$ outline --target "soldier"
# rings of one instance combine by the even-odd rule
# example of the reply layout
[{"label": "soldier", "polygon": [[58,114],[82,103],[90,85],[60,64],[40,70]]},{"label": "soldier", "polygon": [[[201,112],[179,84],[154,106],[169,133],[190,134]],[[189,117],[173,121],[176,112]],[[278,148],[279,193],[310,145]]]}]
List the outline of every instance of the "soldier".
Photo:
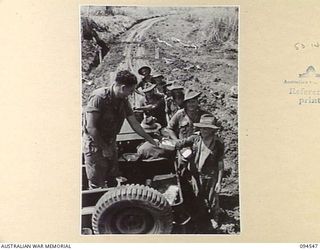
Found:
[{"label": "soldier", "polygon": [[145,95],[145,98],[140,101],[140,105],[135,109],[139,110],[143,110],[146,115],[156,117],[157,121],[161,126],[163,128],[167,126],[166,116],[165,109],[165,103],[164,96],[160,94],[155,92],[155,90],[156,84],[153,84],[149,82],[144,86],[146,87],[142,90]]},{"label": "soldier", "polygon": [[199,107],[199,103],[197,98],[199,97],[201,93],[198,93],[192,90],[187,90],[184,99],[183,103],[185,108],[178,110],[170,120],[168,124],[168,132],[171,139],[181,139],[186,138],[194,134],[195,130],[193,123],[200,121],[200,117],[204,114],[211,114],[204,110]]},{"label": "soldier", "polygon": [[143,76],[142,80],[137,84],[136,89],[143,88],[144,88],[146,83],[151,81],[153,77],[151,74],[151,68],[147,66],[145,66],[141,67],[138,71],[138,73],[142,76]]},{"label": "soldier", "polygon": [[215,134],[219,128],[215,125],[215,118],[212,116],[207,114],[202,116],[199,123],[193,123],[194,126],[200,129],[200,135],[193,135],[185,139],[179,140],[175,144],[176,149],[181,149],[185,147],[192,147],[192,156],[190,159],[190,173],[193,178],[188,181],[194,181],[193,185],[195,188],[195,192],[198,197],[204,201],[204,204],[207,204],[209,215],[210,213],[211,225],[215,230],[218,226],[218,218],[220,210],[219,203],[219,198],[218,194],[220,193],[224,166],[223,157],[224,159],[224,144]]},{"label": "soldier", "polygon": [[156,84],[156,88],[158,92],[159,93],[164,94],[166,82],[165,83],[164,76],[162,75],[151,75],[151,68],[147,66],[142,66],[138,71],[139,74],[144,77],[142,79],[136,87],[136,88],[139,94],[139,90],[137,89],[141,88],[144,89],[146,84],[149,82],[149,83]]},{"label": "soldier", "polygon": [[100,88],[94,91],[89,98],[85,111],[84,118],[84,134],[83,141],[84,147],[83,151],[85,159],[86,169],[90,189],[94,188],[105,187],[105,181],[107,181],[108,186],[112,186],[116,184],[117,177],[119,180],[121,176],[119,170],[116,143],[116,137],[120,130],[125,118],[128,122],[133,130],[152,144],[157,146],[157,143],[145,132],[136,119],[127,98],[134,91],[137,80],[133,74],[126,70],[118,72],[115,83],[108,87]]},{"label": "soldier", "polygon": [[[196,129],[193,124],[195,123],[199,123],[202,115],[211,113],[204,110],[199,107],[198,97],[202,94],[191,90],[186,90],[185,97],[183,103],[184,108],[177,111],[170,120],[168,124],[167,131],[171,139],[177,140],[178,139],[185,139],[191,136],[195,133]],[[181,180],[182,192],[186,198],[185,203],[188,210],[194,217],[199,213],[201,217],[207,217],[203,215],[206,211],[204,203],[197,200],[196,196],[196,191],[193,184],[189,182],[192,177],[192,173],[190,170],[189,157],[179,150],[178,155],[178,163]],[[210,223],[205,220],[200,219],[196,219],[196,224],[200,227],[206,227]],[[202,211],[201,213],[198,211]]]},{"label": "soldier", "polygon": [[158,93],[163,95],[165,96],[166,87],[164,86],[166,86],[166,82],[163,75],[155,75],[155,77],[154,75],[150,81],[151,83],[156,84],[156,89]]},{"label": "soldier", "polygon": [[172,96],[167,97],[166,100],[166,111],[168,123],[170,120],[173,116],[178,110],[183,108],[184,94],[183,89],[184,91],[184,87],[182,86],[176,85],[172,85],[167,88],[170,91],[171,95]]}]

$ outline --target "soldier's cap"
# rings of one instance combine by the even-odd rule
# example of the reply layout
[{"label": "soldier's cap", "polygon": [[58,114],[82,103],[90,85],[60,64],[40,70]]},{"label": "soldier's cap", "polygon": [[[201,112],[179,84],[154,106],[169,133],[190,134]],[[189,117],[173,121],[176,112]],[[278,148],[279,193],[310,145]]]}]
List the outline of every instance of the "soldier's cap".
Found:
[{"label": "soldier's cap", "polygon": [[145,86],[142,90],[142,92],[146,93],[151,91],[152,90],[156,87],[156,84],[153,84],[149,82],[147,82]]},{"label": "soldier's cap", "polygon": [[185,93],[184,103],[185,102],[189,100],[194,99],[200,96],[201,94],[201,93],[193,91],[194,90],[188,89]]},{"label": "soldier's cap", "polygon": [[175,84],[175,82],[173,81],[167,81],[161,86],[169,88],[167,87]]},{"label": "soldier's cap", "polygon": [[154,76],[153,74],[153,79],[159,80],[157,79],[161,80],[164,79],[164,76],[160,74],[155,74]]},{"label": "soldier's cap", "polygon": [[182,90],[185,88],[183,86],[179,85],[172,85],[166,88],[171,91],[174,90]]},{"label": "soldier's cap", "polygon": [[168,82],[164,84],[163,87],[167,87],[167,89],[169,85],[170,86],[173,84],[170,82]]},{"label": "soldier's cap", "polygon": [[142,75],[142,71],[146,70],[148,75],[149,74],[151,73],[151,68],[148,66],[144,66],[142,67],[138,70],[138,72],[141,76]]},{"label": "soldier's cap", "polygon": [[199,123],[194,123],[192,124],[196,127],[203,128],[207,128],[218,129],[220,128],[215,125],[216,121],[215,117],[209,114],[205,114],[201,116],[200,121]]}]

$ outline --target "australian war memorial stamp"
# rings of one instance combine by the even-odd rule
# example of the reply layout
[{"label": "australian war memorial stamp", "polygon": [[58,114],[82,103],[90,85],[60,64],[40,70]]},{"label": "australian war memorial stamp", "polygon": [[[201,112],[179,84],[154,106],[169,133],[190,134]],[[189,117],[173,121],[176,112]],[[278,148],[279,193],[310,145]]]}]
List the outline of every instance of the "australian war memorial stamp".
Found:
[{"label": "australian war memorial stamp", "polygon": [[309,65],[305,71],[297,75],[296,79],[284,80],[283,83],[288,89],[288,94],[294,97],[295,100],[298,105],[313,105],[320,104],[320,73],[317,72],[315,66]]}]

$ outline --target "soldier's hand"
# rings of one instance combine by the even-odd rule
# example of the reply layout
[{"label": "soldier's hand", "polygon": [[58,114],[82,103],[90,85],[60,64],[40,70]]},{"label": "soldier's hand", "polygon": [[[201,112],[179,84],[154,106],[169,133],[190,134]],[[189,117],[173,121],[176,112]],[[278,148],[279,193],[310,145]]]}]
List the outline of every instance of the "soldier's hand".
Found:
[{"label": "soldier's hand", "polygon": [[154,139],[152,143],[154,146],[159,147],[160,147],[160,142],[158,140]]}]

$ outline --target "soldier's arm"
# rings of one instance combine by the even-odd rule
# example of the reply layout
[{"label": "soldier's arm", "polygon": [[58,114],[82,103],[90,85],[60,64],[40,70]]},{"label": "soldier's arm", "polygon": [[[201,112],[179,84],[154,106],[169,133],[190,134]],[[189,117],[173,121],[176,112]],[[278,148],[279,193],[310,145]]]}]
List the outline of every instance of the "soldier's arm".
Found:
[{"label": "soldier's arm", "polygon": [[163,97],[161,98],[154,104],[152,108],[157,108],[161,106],[165,107],[165,101]]},{"label": "soldier's arm", "polygon": [[166,118],[167,124],[168,124],[170,120],[169,114],[170,113],[166,112]]},{"label": "soldier's arm", "polygon": [[220,193],[221,189],[222,178],[224,170],[224,161],[222,160],[221,159],[218,163],[218,177],[217,182],[215,187],[215,191],[218,193]]},{"label": "soldier's arm", "polygon": [[86,114],[87,122],[86,129],[88,133],[100,147],[104,147],[104,143],[105,144],[102,139],[98,129],[97,127],[98,121],[100,118],[100,113],[98,112],[87,112]]},{"label": "soldier's arm", "polygon": [[144,105],[140,107],[134,108],[137,110],[148,111],[154,108],[154,105],[148,104],[150,105]]},{"label": "soldier's arm", "polygon": [[167,100],[165,100],[165,110],[167,122],[168,124],[170,120],[170,118],[169,118],[171,113],[170,106],[170,102],[167,98]]},{"label": "soldier's arm", "polygon": [[135,89],[139,89],[140,87],[144,87],[142,86],[146,83],[145,82],[143,78],[136,86]]},{"label": "soldier's arm", "polygon": [[172,118],[170,120],[167,127],[167,130],[170,138],[174,140],[177,140],[178,138],[174,130],[175,130],[175,129],[178,125],[178,119],[179,121],[178,113],[177,113],[175,114],[174,114]]},{"label": "soldier's arm", "polygon": [[167,130],[170,138],[174,140],[177,140],[178,138],[174,131],[172,129],[168,128]]},{"label": "soldier's arm", "polygon": [[153,109],[157,108],[161,105],[165,106],[165,102],[163,98],[159,99],[155,104],[147,104],[147,105],[145,104],[138,108],[138,110],[149,111]]},{"label": "soldier's arm", "polygon": [[137,120],[134,115],[129,115],[131,116],[127,116],[127,118],[126,118],[133,130],[142,137],[148,141],[152,144],[156,146],[158,146],[158,145],[150,135],[146,133]]},{"label": "soldier's arm", "polygon": [[215,191],[218,193],[220,193],[221,189],[222,178],[224,170],[224,145],[223,143],[219,141],[220,144],[218,152],[219,153],[218,170],[218,177],[217,182],[215,187]]},{"label": "soldier's arm", "polygon": [[175,148],[179,150],[185,147],[191,147],[199,136],[197,135],[192,135],[187,138],[179,140],[177,140],[175,144]]}]

